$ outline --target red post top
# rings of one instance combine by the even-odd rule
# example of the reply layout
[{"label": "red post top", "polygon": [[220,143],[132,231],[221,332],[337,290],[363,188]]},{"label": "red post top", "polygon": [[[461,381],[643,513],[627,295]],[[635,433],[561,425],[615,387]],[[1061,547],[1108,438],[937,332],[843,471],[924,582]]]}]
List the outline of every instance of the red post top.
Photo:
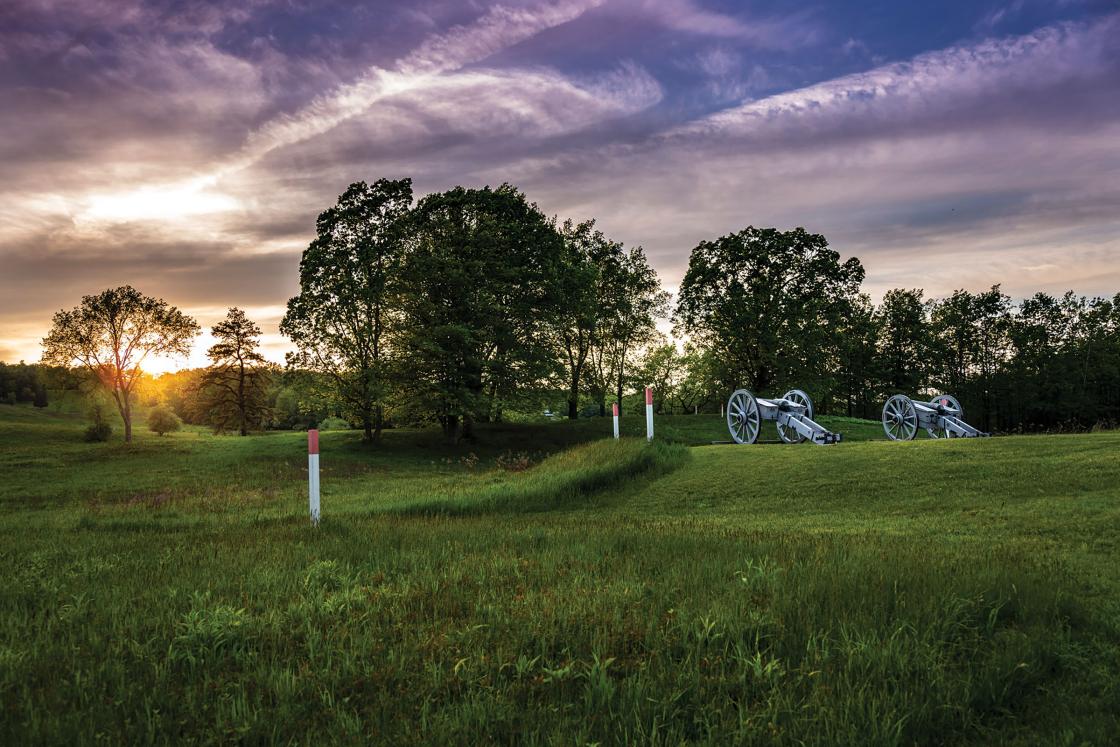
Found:
[{"label": "red post top", "polygon": [[618,402],[614,402],[616,403],[612,403],[612,410],[613,416],[617,417],[619,414]]},{"label": "red post top", "polygon": [[645,399],[646,405],[653,405],[653,400],[652,389],[648,387],[645,390]]},{"label": "red post top", "polygon": [[308,453],[317,455],[319,452],[319,434],[318,430],[313,429],[308,431]]}]

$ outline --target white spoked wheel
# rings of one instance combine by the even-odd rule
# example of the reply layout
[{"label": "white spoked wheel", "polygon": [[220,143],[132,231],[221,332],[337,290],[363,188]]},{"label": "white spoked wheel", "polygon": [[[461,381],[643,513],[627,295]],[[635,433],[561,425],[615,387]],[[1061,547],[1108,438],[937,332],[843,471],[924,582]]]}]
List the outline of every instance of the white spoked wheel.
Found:
[{"label": "white spoked wheel", "polygon": [[901,441],[909,441],[915,437],[918,427],[918,419],[916,410],[910,398],[904,395],[893,395],[885,404],[883,409],[882,420],[885,433],[890,440]]},{"label": "white spoked wheel", "polygon": [[[812,402],[808,395],[802,390],[794,389],[785,393],[781,398],[802,406],[805,408],[804,415],[811,420],[813,416]],[[776,425],[779,436],[784,443],[801,443],[807,439],[802,435],[792,428],[784,425],[779,421]]]},{"label": "white spoked wheel", "polygon": [[[939,394],[930,400],[930,404],[936,408],[941,407],[951,408],[956,411],[951,414],[955,417],[963,420],[963,409],[957,399],[951,395],[943,394]],[[948,438],[953,437],[953,432],[947,428],[926,428],[927,432],[931,438]]]},{"label": "white spoked wheel", "polygon": [[732,439],[739,444],[752,444],[756,442],[759,434],[761,422],[761,415],[756,399],[749,391],[741,389],[734,392],[729,399],[727,409],[727,423]]}]

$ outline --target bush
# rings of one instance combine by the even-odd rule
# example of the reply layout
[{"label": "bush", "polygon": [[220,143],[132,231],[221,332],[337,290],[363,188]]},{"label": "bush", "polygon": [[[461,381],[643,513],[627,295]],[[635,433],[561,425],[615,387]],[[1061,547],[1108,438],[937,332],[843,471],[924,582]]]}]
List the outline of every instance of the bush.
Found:
[{"label": "bush", "polygon": [[167,435],[167,433],[179,431],[182,426],[182,422],[178,416],[168,408],[164,406],[157,406],[149,412],[147,420],[147,425],[150,430],[161,436]]},{"label": "bush", "polygon": [[84,433],[84,439],[88,442],[103,442],[108,441],[112,433],[112,426],[106,422],[94,423],[87,427]]},{"label": "bush", "polygon": [[345,430],[350,428],[350,424],[345,419],[334,417],[327,417],[320,421],[318,425],[318,430],[326,431],[327,430]]},{"label": "bush", "polygon": [[112,427],[106,420],[103,406],[99,403],[94,403],[89,411],[89,416],[91,423],[85,431],[84,436],[85,441],[90,442],[104,442],[108,440],[112,433]]}]

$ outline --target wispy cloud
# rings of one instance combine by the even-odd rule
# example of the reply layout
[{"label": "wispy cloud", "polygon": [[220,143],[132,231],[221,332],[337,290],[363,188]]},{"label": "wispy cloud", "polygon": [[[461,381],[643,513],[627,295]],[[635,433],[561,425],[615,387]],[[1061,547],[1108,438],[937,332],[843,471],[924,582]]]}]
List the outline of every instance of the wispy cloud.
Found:
[{"label": "wispy cloud", "polygon": [[1113,73],[1120,67],[1115,54],[1120,50],[1120,16],[1112,16],[1093,24],[1063,24],[1045,28],[1023,36],[987,40],[975,45],[955,47],[918,56],[912,60],[887,65],[757,100],[710,116],[672,131],[669,136],[708,134],[746,134],[780,128],[783,120],[796,120],[800,126],[835,127],[837,119],[857,119],[866,124],[869,118],[917,119],[992,96],[999,96],[1031,89],[1047,89],[1066,79]]},{"label": "wispy cloud", "polygon": [[[861,256],[868,266],[870,289],[879,292],[894,285],[922,285],[934,293],[1003,281],[1012,293],[1072,286],[1088,292],[1114,291],[1120,274],[1114,258],[1120,249],[1120,152],[1120,40],[1118,15],[1090,23],[1054,25],[1026,35],[959,46],[753,101],[669,130],[643,143],[524,160],[517,167],[524,183],[561,211],[598,215],[605,230],[642,239],[666,279],[673,283],[683,272],[689,249],[699,241],[748,225],[806,226],[827,234],[841,251]],[[1047,263],[1058,250],[1070,261],[1044,279],[1021,268]]]},{"label": "wispy cloud", "polygon": [[362,113],[387,96],[404,93],[432,84],[437,76],[485,59],[500,50],[529,38],[543,30],[571,21],[600,2],[594,0],[569,0],[526,8],[493,7],[474,23],[456,27],[445,33],[432,36],[416,50],[398,62],[395,70],[373,68],[356,80],[318,98],[298,111],[269,123],[251,134],[238,156],[227,168],[242,168],[258,160],[271,151],[326,132],[343,122]]},{"label": "wispy cloud", "polygon": [[618,0],[617,7],[657,22],[670,29],[690,34],[747,42],[756,47],[770,49],[788,49],[806,45],[814,41],[821,33],[818,24],[813,21],[811,13],[802,11],[782,16],[766,17],[753,14],[746,18],[712,10],[693,0]]}]

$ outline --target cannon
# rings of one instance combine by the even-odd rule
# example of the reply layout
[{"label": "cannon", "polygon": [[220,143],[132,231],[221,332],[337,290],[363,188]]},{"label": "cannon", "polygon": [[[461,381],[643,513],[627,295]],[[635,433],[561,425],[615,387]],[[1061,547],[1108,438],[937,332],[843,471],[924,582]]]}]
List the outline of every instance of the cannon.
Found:
[{"label": "cannon", "polygon": [[985,437],[991,435],[975,428],[963,420],[963,409],[955,397],[945,394],[939,394],[927,402],[912,399],[906,395],[896,394],[887,400],[883,408],[882,419],[884,430],[888,438],[895,441],[908,441],[914,438],[919,428],[924,428],[931,438]]},{"label": "cannon", "polygon": [[768,421],[775,422],[780,439],[786,443],[798,443],[808,440],[820,445],[839,443],[842,434],[831,432],[812,420],[813,410],[811,399],[804,391],[795,389],[787,392],[779,399],[758,398],[745,389],[735,390],[729,399],[727,407],[727,424],[734,443],[751,445],[757,441],[762,423]]}]

